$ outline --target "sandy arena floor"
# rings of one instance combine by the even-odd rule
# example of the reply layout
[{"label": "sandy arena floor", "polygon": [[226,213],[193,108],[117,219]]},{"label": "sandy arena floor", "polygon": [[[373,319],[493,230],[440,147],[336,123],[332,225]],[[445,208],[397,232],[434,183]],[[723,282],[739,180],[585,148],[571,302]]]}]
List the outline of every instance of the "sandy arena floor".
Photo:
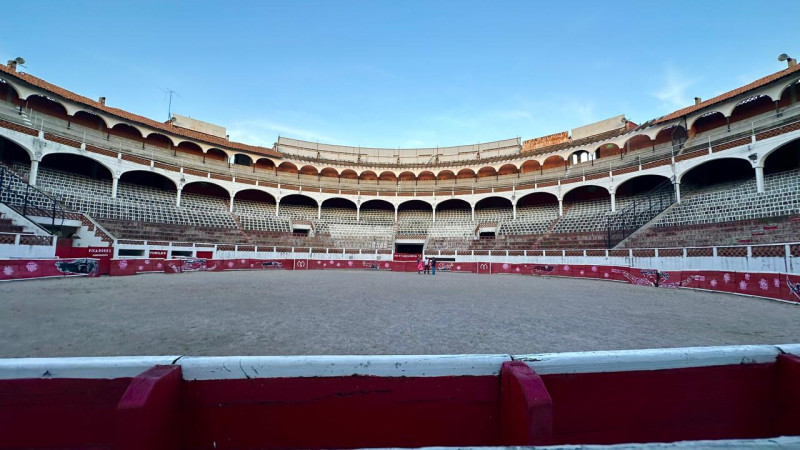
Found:
[{"label": "sandy arena floor", "polygon": [[206,355],[524,353],[736,344],[771,344],[800,342],[800,307],[767,300],[699,291],[657,289],[612,282],[503,275],[441,274],[434,276],[387,272],[299,271],[162,274],[90,279],[78,278],[0,283],[0,357],[18,357],[173,354]]}]

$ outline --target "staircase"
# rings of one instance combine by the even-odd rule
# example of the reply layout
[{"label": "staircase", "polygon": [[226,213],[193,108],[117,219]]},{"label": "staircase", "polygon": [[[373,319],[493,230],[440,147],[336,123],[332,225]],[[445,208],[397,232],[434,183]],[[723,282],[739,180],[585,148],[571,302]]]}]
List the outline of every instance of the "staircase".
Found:
[{"label": "staircase", "polygon": [[670,180],[666,180],[641,197],[636,199],[633,204],[614,214],[608,216],[607,226],[606,248],[613,248],[643,226],[651,221],[675,203],[674,191]]}]

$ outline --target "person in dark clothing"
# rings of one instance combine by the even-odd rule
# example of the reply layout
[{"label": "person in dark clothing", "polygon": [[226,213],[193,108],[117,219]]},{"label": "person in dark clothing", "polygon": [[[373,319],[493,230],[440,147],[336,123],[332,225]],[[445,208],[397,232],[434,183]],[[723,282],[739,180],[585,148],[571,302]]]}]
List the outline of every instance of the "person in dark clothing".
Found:
[{"label": "person in dark clothing", "polygon": [[435,258],[432,258],[431,261],[431,274],[434,275],[435,275],[436,271],[436,266],[437,262]]}]

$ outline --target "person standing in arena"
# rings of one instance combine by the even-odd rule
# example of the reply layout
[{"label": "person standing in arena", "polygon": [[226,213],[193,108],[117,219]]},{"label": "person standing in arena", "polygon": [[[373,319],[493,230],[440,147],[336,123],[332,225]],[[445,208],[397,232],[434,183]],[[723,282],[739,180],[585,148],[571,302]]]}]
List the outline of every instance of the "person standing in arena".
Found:
[{"label": "person standing in arena", "polygon": [[424,267],[421,255],[419,258],[418,256],[417,262],[418,274],[422,274]]},{"label": "person standing in arena", "polygon": [[429,274],[430,266],[430,261],[428,257],[424,257],[424,270],[423,274]]},{"label": "person standing in arena", "polygon": [[431,259],[431,274],[434,275],[435,275],[436,271],[436,266],[437,262],[435,258],[436,257],[432,258]]}]

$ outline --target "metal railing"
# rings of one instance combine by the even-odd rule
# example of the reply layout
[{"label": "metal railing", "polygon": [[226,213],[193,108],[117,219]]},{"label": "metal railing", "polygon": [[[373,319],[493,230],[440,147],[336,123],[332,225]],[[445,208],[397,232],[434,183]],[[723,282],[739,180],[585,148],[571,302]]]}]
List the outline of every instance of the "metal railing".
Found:
[{"label": "metal railing", "polygon": [[607,218],[607,233],[606,244],[607,248],[613,248],[675,202],[675,195],[671,180],[666,180],[645,194],[635,197],[632,204],[614,214],[610,214]]},{"label": "metal railing", "polygon": [[29,184],[14,172],[0,164],[0,201],[13,209],[18,213],[30,219],[32,223],[40,224],[33,217],[45,218],[49,219],[51,227],[62,226],[66,216],[66,209],[55,199]]}]

